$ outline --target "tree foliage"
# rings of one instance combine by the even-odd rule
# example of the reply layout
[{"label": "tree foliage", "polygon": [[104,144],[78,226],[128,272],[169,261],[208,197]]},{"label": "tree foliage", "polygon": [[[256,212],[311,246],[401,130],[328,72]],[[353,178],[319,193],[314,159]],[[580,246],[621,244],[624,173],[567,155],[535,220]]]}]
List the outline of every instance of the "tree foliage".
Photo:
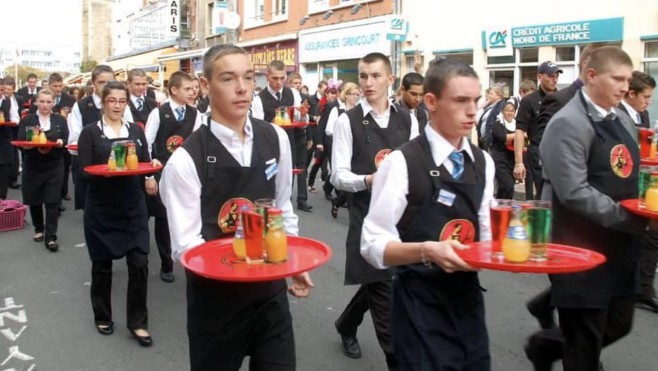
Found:
[{"label": "tree foliage", "polygon": [[90,72],[98,65],[98,62],[92,59],[87,59],[83,61],[82,60],[80,69],[81,73]]},{"label": "tree foliage", "polygon": [[6,67],[4,71],[4,76],[9,76],[16,77],[15,72],[17,71],[17,84],[21,82],[26,82],[28,74],[32,73],[36,74],[39,79],[43,79],[48,77],[49,73],[46,71],[38,68],[27,66],[22,65],[18,65],[17,69],[16,71],[15,65],[11,65]]}]

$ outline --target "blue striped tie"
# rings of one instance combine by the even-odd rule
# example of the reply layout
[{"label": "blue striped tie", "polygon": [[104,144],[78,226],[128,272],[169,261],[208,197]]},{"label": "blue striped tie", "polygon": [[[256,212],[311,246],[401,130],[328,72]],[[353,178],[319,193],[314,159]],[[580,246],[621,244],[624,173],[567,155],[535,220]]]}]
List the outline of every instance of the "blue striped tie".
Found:
[{"label": "blue striped tie", "polygon": [[183,120],[185,112],[185,108],[181,106],[176,109],[177,115],[177,121],[179,121],[179,122]]},{"label": "blue striped tie", "polygon": [[463,174],[464,170],[464,157],[462,152],[457,152],[453,151],[449,156],[449,158],[453,163],[454,166],[451,174],[454,180],[459,180]]}]

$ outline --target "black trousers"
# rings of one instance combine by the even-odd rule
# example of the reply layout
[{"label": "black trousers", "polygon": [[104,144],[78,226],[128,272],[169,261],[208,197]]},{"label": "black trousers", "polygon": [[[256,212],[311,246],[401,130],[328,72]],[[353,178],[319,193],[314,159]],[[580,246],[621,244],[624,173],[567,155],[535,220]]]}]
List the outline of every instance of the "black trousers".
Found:
[{"label": "black trousers", "polygon": [[29,205],[30,213],[35,232],[36,233],[41,233],[45,232],[45,243],[57,240],[58,221],[59,215],[59,203],[45,203],[45,229],[44,226],[44,205],[41,204],[37,205]]},{"label": "black trousers", "polygon": [[[19,157],[21,156],[17,147],[16,147],[14,148],[13,149],[13,156],[14,162],[12,166],[12,170],[10,176],[10,182],[11,184],[16,183],[18,182],[18,178],[20,171],[20,166]],[[16,137],[14,137],[14,140],[16,140]]]},{"label": "black trousers", "polygon": [[64,151],[63,153],[64,163],[64,178],[62,184],[61,196],[62,198],[67,195],[69,194],[69,176],[71,168],[71,163],[72,161],[70,153],[68,151]]},{"label": "black trousers", "polygon": [[648,230],[644,235],[642,240],[641,255],[640,295],[647,298],[651,298],[656,296],[654,285],[654,280],[656,272],[656,268],[658,261],[658,232]]},{"label": "black trousers", "polygon": [[171,242],[167,218],[166,217],[155,217],[154,228],[155,239],[161,261],[161,270],[164,272],[172,272],[173,268],[173,261],[171,255]]},{"label": "black trousers", "polygon": [[600,355],[602,348],[611,344],[630,333],[632,326],[635,301],[633,297],[617,297],[611,299],[608,305],[603,308],[558,308],[560,323],[560,329],[542,330],[532,335],[529,342],[530,352],[538,355],[543,360],[552,362],[562,358],[564,371],[598,371]]},{"label": "black trousers", "polygon": [[391,306],[392,286],[391,281],[383,281],[371,283],[361,285],[345,309],[336,322],[337,330],[342,334],[349,336],[356,336],[358,327],[363,321],[364,315],[369,309],[373,322],[377,338],[381,348],[384,352],[389,370],[397,370],[398,368],[394,353],[394,348],[391,333]]},{"label": "black trousers", "polygon": [[540,162],[539,147],[534,145],[529,145],[527,155],[528,161],[528,166],[535,188],[535,194],[533,198],[525,197],[528,199],[540,199],[541,197],[543,186],[544,181],[542,173],[542,168]]},{"label": "black trousers", "polygon": [[[147,296],[148,264],[148,255],[143,253],[138,249],[133,249],[126,256],[126,261],[128,268],[127,313],[127,325],[128,329],[148,329]],[[99,261],[92,261],[92,277],[90,293],[95,323],[104,325],[113,324],[111,302],[112,270],[113,260],[103,260]]]},{"label": "black trousers", "polygon": [[13,164],[0,164],[0,199],[7,199],[8,188],[10,181],[11,173]]},{"label": "black trousers", "polygon": [[[307,166],[306,134],[305,129],[297,128],[299,129],[287,129],[286,132],[289,138],[291,145],[291,153],[294,166],[296,168],[305,170]],[[297,175],[297,202],[304,202],[308,200],[307,177],[307,171],[303,171]]]}]

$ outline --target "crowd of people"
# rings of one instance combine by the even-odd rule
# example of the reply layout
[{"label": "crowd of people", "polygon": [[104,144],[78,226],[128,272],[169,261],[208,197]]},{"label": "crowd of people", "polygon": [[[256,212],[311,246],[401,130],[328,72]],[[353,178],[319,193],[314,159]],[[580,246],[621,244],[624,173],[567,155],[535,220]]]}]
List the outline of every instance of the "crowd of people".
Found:
[{"label": "crowd of people", "polygon": [[[245,49],[225,43],[205,52],[201,77],[180,71],[170,75],[166,100],[154,93],[143,70],[130,70],[125,82],[116,81],[113,69],[99,64],[91,74],[91,90],[66,93],[59,73],[49,76],[47,88],[38,88],[36,75],[14,94],[15,82],[10,76],[0,82],[3,92],[0,108],[8,120],[20,123],[16,128],[0,126],[0,199],[6,198],[8,187],[20,187],[34,227],[34,240],[57,252],[57,220],[69,195],[69,176],[75,187],[75,209],[84,209],[84,234],[91,264],[91,299],[96,330],[106,336],[115,332],[111,306],[112,263],[125,257],[129,272],[126,326],[142,347],[154,343],[148,331],[147,289],[150,216],[155,218],[153,234],[160,258],[160,280],[174,282],[173,266],[184,252],[210,240],[235,234],[236,226],[220,224],[222,210],[240,200],[273,199],[282,212],[285,231],[290,235],[300,234],[296,211],[314,212],[307,195],[322,190],[335,219],[343,206],[349,214],[344,284],[360,286],[335,323],[346,357],[362,357],[356,333],[368,310],[389,370],[490,370],[491,364],[483,295],[477,271],[455,253],[475,241],[491,240],[490,201],[523,197],[514,191],[517,183],[525,183],[525,198],[553,201],[553,241],[603,252],[608,262],[588,272],[550,276],[552,285],[527,303],[542,329],[530,335],[524,351],[536,370],[548,370],[561,358],[565,370],[599,370],[601,349],[630,333],[635,304],[658,312],[653,283],[658,255],[658,224],[625,212],[618,201],[637,197],[639,158],[636,128],[649,126],[647,108],[656,84],[651,76],[633,69],[629,56],[617,46],[589,45],[580,52],[579,78],[568,87],[558,91],[561,68],[550,60],[538,64],[537,80],[522,80],[518,96],[507,96],[507,87],[495,84],[482,96],[481,81],[470,65],[450,59],[433,60],[424,75],[416,71],[402,76],[395,95],[389,94],[396,79],[388,56],[370,52],[358,61],[358,81],[322,80],[312,94],[297,73],[288,74],[282,61],[272,61],[267,68],[267,85],[257,90],[255,74]],[[247,355],[253,370],[295,370],[293,322],[286,293],[306,298],[314,285],[308,272],[283,280],[241,284],[208,279],[186,269],[187,321],[191,370],[238,369]],[[135,142],[138,161],[164,167],[154,175],[108,178],[92,176],[83,171],[86,166],[107,163],[114,142],[125,140]],[[34,127],[43,132],[54,148],[11,147],[10,139],[23,140]],[[286,128],[272,124],[281,108],[292,107],[293,121],[310,123],[305,128]],[[609,153],[619,149],[631,160],[625,169],[616,169]]]}]

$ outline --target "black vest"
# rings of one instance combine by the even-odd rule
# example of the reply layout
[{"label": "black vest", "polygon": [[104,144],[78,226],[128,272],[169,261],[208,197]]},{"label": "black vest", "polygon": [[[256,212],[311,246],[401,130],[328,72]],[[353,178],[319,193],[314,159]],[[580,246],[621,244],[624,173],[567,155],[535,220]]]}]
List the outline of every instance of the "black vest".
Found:
[{"label": "black vest", "polygon": [[140,112],[137,108],[132,101],[132,99],[129,100],[129,106],[135,123],[141,123],[145,125],[147,121],[149,115],[152,110],[158,107],[157,102],[153,99],[147,96],[141,98],[144,99],[143,108]]},{"label": "black vest", "polygon": [[82,125],[83,127],[89,124],[97,122],[101,119],[101,111],[96,106],[93,100],[93,96],[91,95],[84,98],[78,102],[78,107],[81,113],[82,119]]},{"label": "black vest", "polygon": [[178,122],[169,102],[168,102],[159,107],[159,116],[160,124],[152,150],[153,152],[153,158],[157,159],[165,165],[171,155],[193,131],[198,112],[195,108],[188,105],[185,106],[185,113],[182,121]]},{"label": "black vest", "polygon": [[271,95],[267,88],[263,90],[258,94],[261,100],[263,108],[264,114],[264,121],[269,122],[273,122],[276,113],[276,109],[282,106],[289,107],[294,105],[294,96],[292,90],[285,86],[282,90],[282,96],[281,101],[277,101],[275,97]]}]

